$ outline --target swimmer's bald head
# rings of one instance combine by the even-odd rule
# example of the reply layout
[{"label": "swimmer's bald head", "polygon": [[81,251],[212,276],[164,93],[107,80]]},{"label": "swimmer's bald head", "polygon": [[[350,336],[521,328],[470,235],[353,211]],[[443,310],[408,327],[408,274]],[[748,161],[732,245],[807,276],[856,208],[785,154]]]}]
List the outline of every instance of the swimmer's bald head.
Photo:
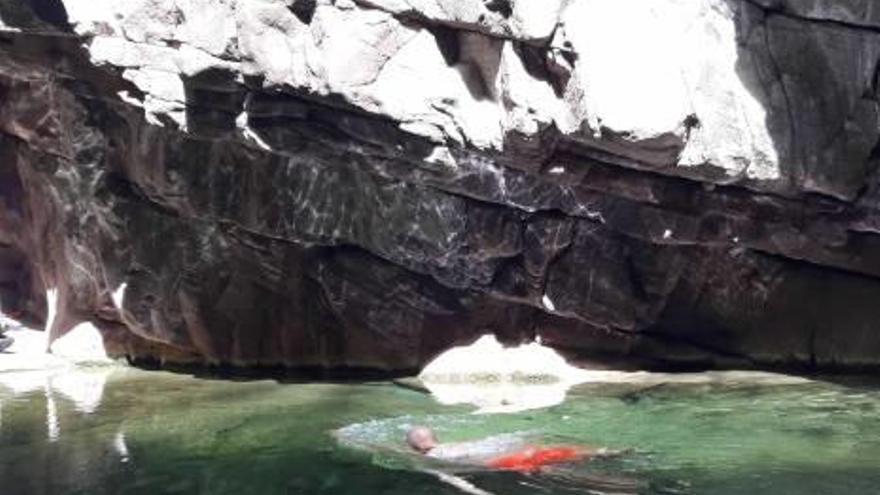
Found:
[{"label": "swimmer's bald head", "polygon": [[423,426],[414,426],[407,432],[406,439],[409,446],[420,453],[425,454],[437,446],[438,442],[434,433],[430,428]]}]

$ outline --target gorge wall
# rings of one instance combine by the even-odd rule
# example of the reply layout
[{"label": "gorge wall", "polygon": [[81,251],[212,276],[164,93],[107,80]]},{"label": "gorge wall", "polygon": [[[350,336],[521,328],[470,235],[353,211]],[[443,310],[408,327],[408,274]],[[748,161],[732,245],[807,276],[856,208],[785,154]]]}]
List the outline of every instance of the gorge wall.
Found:
[{"label": "gorge wall", "polygon": [[776,367],[850,370],[880,367],[880,182],[876,171],[880,154],[880,6],[870,0],[0,0],[0,303],[4,312],[38,326],[47,319],[46,290],[58,289],[58,307],[50,331],[55,338],[84,320],[97,325],[114,354],[179,363],[401,370],[417,368],[442,350],[490,331],[509,343],[540,339],[574,357],[661,367]]}]

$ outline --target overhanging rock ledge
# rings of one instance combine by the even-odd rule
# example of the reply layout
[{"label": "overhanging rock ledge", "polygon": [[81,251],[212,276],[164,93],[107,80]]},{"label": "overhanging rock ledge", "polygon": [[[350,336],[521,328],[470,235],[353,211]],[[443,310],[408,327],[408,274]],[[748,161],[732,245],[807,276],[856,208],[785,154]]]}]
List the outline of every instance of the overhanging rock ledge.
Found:
[{"label": "overhanging rock ledge", "polygon": [[516,0],[88,0],[0,1],[0,301],[3,311],[35,326],[46,322],[46,290],[58,290],[58,307],[50,332],[56,338],[85,320],[99,326],[111,351],[138,360],[217,365],[412,370],[446,349],[490,331],[506,342],[541,340],[575,358],[657,367],[776,367],[829,370],[880,368],[880,192],[878,188],[880,10],[872,0],[765,1],[761,0]]}]

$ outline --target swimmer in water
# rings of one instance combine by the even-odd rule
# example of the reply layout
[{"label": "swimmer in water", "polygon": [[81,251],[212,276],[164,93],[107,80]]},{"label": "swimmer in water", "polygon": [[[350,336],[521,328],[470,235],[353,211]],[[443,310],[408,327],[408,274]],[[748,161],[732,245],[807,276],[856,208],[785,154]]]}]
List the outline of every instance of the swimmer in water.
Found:
[{"label": "swimmer in water", "polygon": [[540,446],[526,443],[520,436],[502,436],[471,442],[440,444],[431,428],[423,426],[414,426],[407,432],[406,441],[411,448],[420,454],[437,459],[462,464],[479,465],[494,469],[523,472],[536,472],[549,465],[587,461],[593,458],[614,456],[621,453],[587,447],[566,445]]}]

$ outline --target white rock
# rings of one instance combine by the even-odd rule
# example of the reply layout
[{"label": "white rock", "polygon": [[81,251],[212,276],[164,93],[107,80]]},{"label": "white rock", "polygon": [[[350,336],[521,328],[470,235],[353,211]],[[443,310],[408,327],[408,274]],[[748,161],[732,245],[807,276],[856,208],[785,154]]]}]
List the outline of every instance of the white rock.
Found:
[{"label": "white rock", "polygon": [[[696,165],[711,163],[726,169],[733,175],[743,175],[760,179],[773,179],[779,176],[778,158],[765,122],[766,113],[744,85],[736,71],[737,39],[733,13],[723,0],[659,0],[648,2],[637,0],[574,0],[562,14],[563,28],[559,33],[579,56],[568,92],[569,118],[558,124],[568,132],[578,132],[585,118],[591,130],[605,129],[625,138],[636,151],[636,157],[649,161],[675,163],[677,157],[638,152],[638,143],[645,143],[648,149],[659,140],[683,145],[679,165]],[[692,114],[699,126],[689,129],[685,125]]]},{"label": "white rock", "polygon": [[[533,135],[553,125],[572,138],[648,165],[689,167],[698,176],[704,163],[726,171],[728,178],[779,179],[779,159],[766,125],[766,113],[737,75],[737,28],[732,10],[725,0],[511,0],[509,14],[480,0],[359,0],[352,2],[318,1],[310,22],[299,19],[285,0],[238,1],[230,0],[134,0],[129,2],[68,0],[64,3],[78,32],[94,37],[88,49],[94,62],[125,68],[124,76],[147,94],[142,103],[148,119],[159,126],[169,121],[186,130],[185,95],[180,77],[215,67],[262,77],[266,86],[295,88],[318,96],[335,95],[363,110],[395,119],[403,129],[429,138],[439,145],[466,144],[485,149],[501,149],[509,132]],[[527,69],[512,40],[549,40],[543,75]],[[458,60],[447,60],[438,46],[446,42],[457,46]],[[448,38],[438,39],[437,23],[445,25]],[[404,13],[422,21],[401,22]]]},{"label": "white rock", "polygon": [[480,413],[512,412],[555,405],[563,401],[570,386],[581,381],[582,371],[571,366],[553,350],[535,343],[506,349],[492,336],[484,336],[469,346],[453,348],[439,356],[425,367],[419,377],[439,402],[446,404],[474,404]]},{"label": "white rock", "polygon": [[50,351],[55,356],[74,363],[95,362],[108,363],[113,361],[108,356],[104,347],[103,339],[99,330],[90,323],[85,322],[79,324],[51,344]]},{"label": "white rock", "polygon": [[555,351],[536,342],[515,347],[504,348],[493,335],[485,335],[470,345],[449,349],[429,363],[419,375],[419,379],[439,402],[445,404],[470,404],[477,407],[477,413],[507,413],[552,406],[563,402],[569,390],[576,385],[588,383],[615,383],[651,386],[666,383],[697,384],[730,384],[747,383],[757,385],[773,385],[807,383],[807,379],[770,373],[737,371],[668,374],[664,373],[593,370],[578,368],[571,365]]}]

